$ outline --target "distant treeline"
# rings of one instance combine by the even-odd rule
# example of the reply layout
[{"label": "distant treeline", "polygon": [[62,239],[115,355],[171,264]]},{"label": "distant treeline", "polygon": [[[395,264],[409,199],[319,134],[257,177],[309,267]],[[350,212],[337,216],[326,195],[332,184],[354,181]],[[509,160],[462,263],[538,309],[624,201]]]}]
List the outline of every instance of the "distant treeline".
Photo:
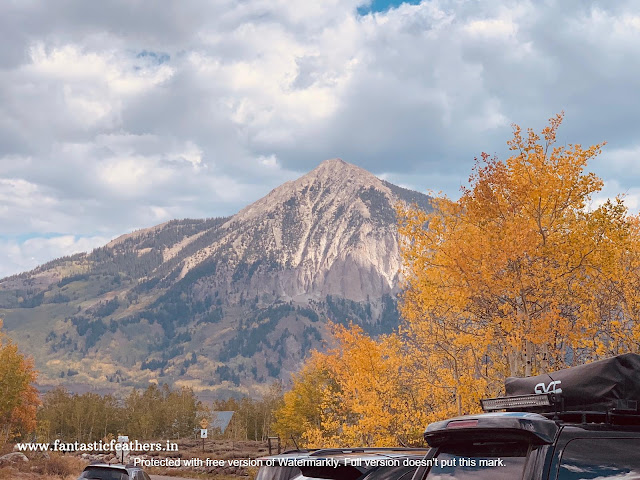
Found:
[{"label": "distant treeline", "polygon": [[267,437],[274,435],[271,427],[274,422],[274,412],[283,404],[283,388],[281,384],[275,382],[266,394],[257,400],[247,397],[239,399],[232,399],[215,401],[212,406],[213,411],[233,411],[234,413],[226,430],[220,437],[228,439],[266,441]]},{"label": "distant treeline", "polygon": [[172,389],[165,384],[161,387],[153,384],[143,391],[133,390],[124,400],[112,395],[100,395],[95,393],[73,394],[60,387],[46,393],[42,399],[42,404],[37,415],[37,431],[38,441],[51,441],[58,439],[65,441],[92,442],[124,435],[140,440],[177,439],[193,435],[200,426],[201,418],[208,418],[212,426],[214,418],[213,411],[234,411],[233,416],[225,432],[211,430],[210,437],[238,440],[265,440],[272,433],[270,429],[274,419],[274,411],[282,404],[283,390],[281,384],[274,384],[262,398],[256,399],[249,398],[220,400],[208,406],[199,401],[195,393],[190,388]]},{"label": "distant treeline", "polygon": [[38,441],[51,441],[57,438],[66,441],[92,442],[120,434],[127,435],[132,439],[178,438],[193,434],[203,409],[201,404],[192,390],[187,388],[172,390],[166,385],[159,387],[153,384],[143,391],[133,390],[123,401],[112,395],[99,395],[95,393],[73,394],[62,388],[57,388],[43,395],[43,403],[37,414],[38,428],[37,426]]}]

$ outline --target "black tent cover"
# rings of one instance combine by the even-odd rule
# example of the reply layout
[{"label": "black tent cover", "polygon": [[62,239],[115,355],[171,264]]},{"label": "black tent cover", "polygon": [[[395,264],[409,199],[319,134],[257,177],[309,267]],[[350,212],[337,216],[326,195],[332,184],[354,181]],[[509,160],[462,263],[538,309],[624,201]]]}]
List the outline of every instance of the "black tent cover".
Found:
[{"label": "black tent cover", "polygon": [[640,355],[629,353],[582,365],[560,370],[546,374],[523,378],[519,377],[507,377],[505,384],[507,396],[518,395],[528,395],[536,393],[561,392],[565,410],[580,410],[603,411],[616,407],[617,400],[634,400],[640,402]]}]

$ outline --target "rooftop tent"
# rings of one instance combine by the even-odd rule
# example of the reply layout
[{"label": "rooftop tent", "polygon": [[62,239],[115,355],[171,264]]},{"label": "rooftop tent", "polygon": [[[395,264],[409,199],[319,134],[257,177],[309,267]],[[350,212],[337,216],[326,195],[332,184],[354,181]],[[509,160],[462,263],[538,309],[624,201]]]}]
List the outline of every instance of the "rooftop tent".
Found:
[{"label": "rooftop tent", "polygon": [[637,409],[633,402],[640,402],[640,355],[629,353],[586,364],[532,377],[510,377],[506,379],[506,396],[541,394],[546,393],[561,393],[565,410],[581,410],[604,411],[623,408]]}]

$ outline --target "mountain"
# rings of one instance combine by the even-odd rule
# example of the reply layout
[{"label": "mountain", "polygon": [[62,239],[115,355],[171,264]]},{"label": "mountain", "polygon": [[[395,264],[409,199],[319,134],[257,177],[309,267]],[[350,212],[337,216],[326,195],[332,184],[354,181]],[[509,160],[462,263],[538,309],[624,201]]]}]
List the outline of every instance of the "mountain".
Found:
[{"label": "mountain", "polygon": [[61,383],[71,388],[90,385],[94,387],[143,386],[151,380],[189,386],[221,395],[250,389],[278,378],[287,379],[311,348],[321,348],[327,320],[357,323],[373,335],[389,331],[399,323],[395,300],[401,263],[394,205],[401,201],[430,209],[428,196],[392,185],[355,166],[336,158],[321,163],[316,169],[294,181],[288,182],[229,218],[176,220],[121,236],[94,251],[54,260],[32,271],[0,280],[0,314],[9,333],[25,352],[34,356],[43,384]]}]

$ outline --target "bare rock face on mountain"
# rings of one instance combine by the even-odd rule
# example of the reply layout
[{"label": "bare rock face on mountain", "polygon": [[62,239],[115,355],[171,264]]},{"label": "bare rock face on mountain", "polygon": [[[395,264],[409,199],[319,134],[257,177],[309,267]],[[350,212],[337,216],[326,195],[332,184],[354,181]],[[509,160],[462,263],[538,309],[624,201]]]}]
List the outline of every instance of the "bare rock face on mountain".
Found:
[{"label": "bare rock face on mountain", "polygon": [[115,384],[140,385],[154,379],[211,390],[222,396],[230,390],[244,390],[276,378],[288,378],[311,348],[320,348],[327,320],[358,323],[373,334],[391,330],[398,322],[395,299],[401,263],[394,206],[401,201],[429,209],[429,197],[382,181],[363,169],[335,158],[326,161],[299,179],[285,183],[232,217],[200,220],[177,220],[119,237],[100,249],[50,262],[35,270],[0,281],[0,312],[10,333],[27,353],[33,354],[48,383],[107,386]]}]

